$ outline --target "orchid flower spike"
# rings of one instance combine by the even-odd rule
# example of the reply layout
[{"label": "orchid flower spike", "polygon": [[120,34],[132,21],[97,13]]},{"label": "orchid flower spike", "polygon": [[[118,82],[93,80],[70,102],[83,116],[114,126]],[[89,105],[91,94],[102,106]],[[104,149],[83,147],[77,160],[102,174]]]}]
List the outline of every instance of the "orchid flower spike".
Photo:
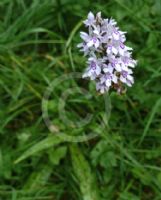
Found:
[{"label": "orchid flower spike", "polygon": [[80,32],[80,36],[83,42],[77,45],[87,58],[87,67],[83,75],[83,78],[89,78],[96,82],[96,90],[100,92],[100,93],[104,93],[110,89],[114,89],[119,93],[123,93],[124,87],[126,85],[130,87],[132,86],[134,82],[133,73],[132,69],[136,66],[137,62],[136,60],[132,59],[132,48],[125,45],[126,38],[125,35],[126,32],[122,32],[117,25],[116,21],[113,19],[103,19],[101,16],[101,12],[97,13],[95,17],[92,12],[89,12],[87,19],[83,22],[88,29],[88,33],[84,32]]}]

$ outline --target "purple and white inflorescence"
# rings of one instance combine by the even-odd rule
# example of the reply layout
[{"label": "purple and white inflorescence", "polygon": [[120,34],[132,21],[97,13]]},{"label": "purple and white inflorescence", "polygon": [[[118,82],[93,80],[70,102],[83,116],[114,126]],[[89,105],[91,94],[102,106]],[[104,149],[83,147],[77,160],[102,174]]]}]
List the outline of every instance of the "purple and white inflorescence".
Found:
[{"label": "purple and white inflorescence", "polygon": [[84,32],[80,32],[80,36],[84,42],[78,44],[78,48],[81,48],[81,51],[85,53],[83,54],[88,57],[87,64],[88,66],[83,74],[83,78],[89,77],[91,80],[95,80],[96,84],[96,88],[101,94],[107,91],[111,88],[115,89],[118,93],[122,93],[124,85],[130,86],[134,83],[134,79],[132,75],[133,73],[132,69],[136,66],[137,62],[131,56],[132,52],[132,48],[125,45],[126,38],[125,35],[126,32],[122,32],[116,25],[117,25],[116,21],[112,19],[103,19],[101,16],[101,12],[97,13],[95,18],[94,13],[90,12],[89,13],[87,18],[84,22],[85,26],[88,27],[88,33]]}]

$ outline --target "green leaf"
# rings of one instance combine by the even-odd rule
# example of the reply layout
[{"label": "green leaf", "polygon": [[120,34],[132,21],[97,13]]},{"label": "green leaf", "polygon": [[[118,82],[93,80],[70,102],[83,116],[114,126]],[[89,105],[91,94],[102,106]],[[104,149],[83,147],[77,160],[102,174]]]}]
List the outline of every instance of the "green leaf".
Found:
[{"label": "green leaf", "polygon": [[67,151],[67,147],[65,146],[61,146],[63,147],[59,147],[56,149],[50,149],[48,153],[49,157],[50,160],[53,165],[58,165],[59,164],[61,159],[65,157],[63,156],[65,156]]},{"label": "green leaf", "polygon": [[161,172],[159,172],[157,176],[157,179],[160,185],[161,185]]},{"label": "green leaf", "polygon": [[92,164],[95,166],[100,162],[100,158],[104,151],[105,152],[106,151],[108,146],[106,141],[101,141],[99,142],[98,142],[92,150],[91,153]]},{"label": "green leaf", "polygon": [[109,151],[110,152],[106,151],[108,152],[103,153],[100,159],[100,165],[105,168],[112,167],[116,167],[117,166],[117,162],[116,157],[114,153],[115,152]]},{"label": "green leaf", "polygon": [[123,192],[120,196],[119,200],[140,200],[140,198],[133,194],[128,192]]},{"label": "green leaf", "polygon": [[48,165],[44,164],[43,164],[39,166],[37,170],[32,173],[27,180],[23,188],[23,189],[28,190],[34,190],[45,185],[48,180],[48,179],[52,172],[52,167]]},{"label": "green leaf", "polygon": [[49,136],[36,144],[30,148],[25,152],[17,159],[16,159],[14,163],[16,163],[14,164],[18,163],[23,160],[41,151],[49,148],[55,146],[64,141],[65,140],[61,137],[55,136],[56,135],[51,135]]},{"label": "green leaf", "polygon": [[83,200],[98,200],[100,199],[97,186],[96,180],[94,175],[89,165],[89,164],[79,149],[76,145],[71,145],[70,148],[72,161],[74,172],[76,175],[78,179],[80,188],[83,198]]}]

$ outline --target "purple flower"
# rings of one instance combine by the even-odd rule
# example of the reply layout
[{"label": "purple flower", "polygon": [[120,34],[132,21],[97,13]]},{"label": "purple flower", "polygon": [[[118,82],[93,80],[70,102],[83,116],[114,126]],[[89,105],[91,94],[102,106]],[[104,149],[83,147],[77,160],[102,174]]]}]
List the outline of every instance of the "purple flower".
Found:
[{"label": "purple flower", "polygon": [[85,42],[78,44],[77,47],[82,49],[79,50],[83,52],[84,52],[84,54],[85,56],[89,54],[90,52],[89,48],[88,47]]},{"label": "purple flower", "polygon": [[83,78],[89,77],[91,80],[97,79],[95,78],[100,75],[101,71],[101,67],[100,66],[101,62],[99,60],[98,61],[96,57],[90,57],[88,60],[88,66],[84,74],[83,73]]},{"label": "purple flower", "polygon": [[118,30],[116,29],[114,29],[112,35],[114,40],[119,40],[120,38],[120,34]]},{"label": "purple flower", "polygon": [[120,80],[121,82],[127,84],[130,88],[134,82],[134,80],[131,74],[132,74],[132,70],[130,69],[126,69],[128,70],[122,70],[120,76]]},{"label": "purple flower", "polygon": [[134,82],[133,73],[132,69],[136,66],[137,62],[132,57],[132,48],[125,45],[126,38],[125,35],[126,32],[121,31],[117,26],[117,22],[113,19],[103,19],[101,16],[101,12],[97,13],[95,17],[92,12],[89,12],[87,18],[84,22],[85,26],[88,27],[88,33],[84,32],[80,32],[80,37],[82,38],[83,42],[77,45],[79,49],[85,53],[83,54],[89,58],[87,62],[88,66],[83,75],[83,78],[88,77],[92,80],[95,80],[96,84],[96,89],[102,93],[106,92],[111,88],[116,89],[120,94],[123,85],[131,86]]},{"label": "purple flower", "polygon": [[102,85],[100,82],[96,82],[96,90],[100,92],[102,94],[109,90],[109,86],[108,88],[104,83]]},{"label": "purple flower", "polygon": [[98,48],[100,43],[99,42],[98,38],[96,36],[92,36],[94,37],[91,37],[89,41],[87,42],[87,46],[90,47],[94,46],[96,49]]},{"label": "purple flower", "polygon": [[109,44],[106,51],[107,54],[113,54],[117,55],[118,53],[117,47],[116,49],[115,46],[111,44]]},{"label": "purple flower", "polygon": [[80,32],[80,35],[83,40],[84,40],[84,44],[89,48],[93,46],[97,49],[98,48],[100,43],[98,38],[96,34],[90,35],[88,35],[88,34],[84,32]]},{"label": "purple flower", "polygon": [[95,18],[93,13],[91,12],[89,12],[89,13],[86,20],[84,22],[85,25],[88,26],[92,26],[95,22]]},{"label": "purple flower", "polygon": [[112,73],[108,72],[107,73],[101,76],[100,80],[101,84],[104,83],[105,83],[106,86],[109,87],[112,85],[112,82],[117,83],[117,79],[118,79],[116,75]]}]

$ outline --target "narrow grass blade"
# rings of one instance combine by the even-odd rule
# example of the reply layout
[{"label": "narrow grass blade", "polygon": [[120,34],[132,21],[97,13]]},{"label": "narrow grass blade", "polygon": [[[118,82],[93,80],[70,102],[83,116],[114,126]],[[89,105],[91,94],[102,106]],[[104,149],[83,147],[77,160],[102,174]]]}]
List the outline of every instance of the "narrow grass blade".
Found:
[{"label": "narrow grass blade", "polygon": [[139,144],[140,145],[143,141],[147,133],[152,122],[156,112],[157,112],[158,108],[161,104],[161,98],[159,98],[155,104],[152,110],[149,118],[147,123],[145,127],[141,138]]}]

